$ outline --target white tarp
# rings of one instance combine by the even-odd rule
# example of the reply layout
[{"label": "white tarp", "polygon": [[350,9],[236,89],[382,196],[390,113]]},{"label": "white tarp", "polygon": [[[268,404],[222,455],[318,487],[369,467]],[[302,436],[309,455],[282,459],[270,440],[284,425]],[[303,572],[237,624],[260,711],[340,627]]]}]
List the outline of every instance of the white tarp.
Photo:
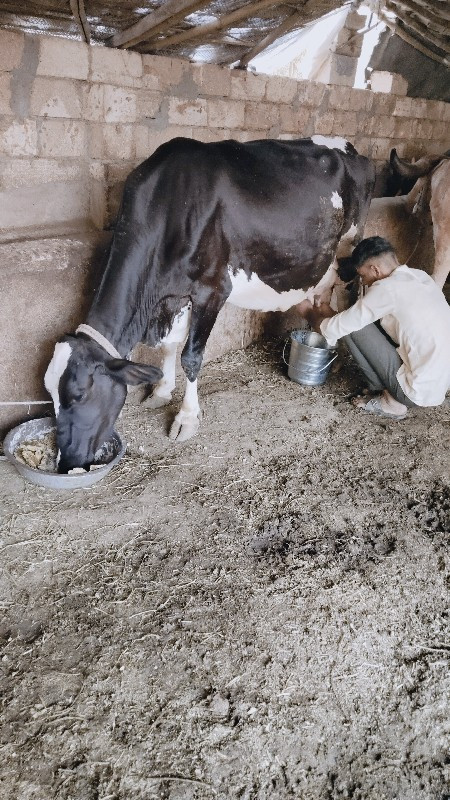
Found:
[{"label": "white tarp", "polygon": [[326,80],[323,71],[333,52],[333,45],[344,24],[350,8],[349,4],[334,11],[298,30],[292,31],[279,39],[249,62],[248,68],[260,73],[284,76],[296,79]]}]

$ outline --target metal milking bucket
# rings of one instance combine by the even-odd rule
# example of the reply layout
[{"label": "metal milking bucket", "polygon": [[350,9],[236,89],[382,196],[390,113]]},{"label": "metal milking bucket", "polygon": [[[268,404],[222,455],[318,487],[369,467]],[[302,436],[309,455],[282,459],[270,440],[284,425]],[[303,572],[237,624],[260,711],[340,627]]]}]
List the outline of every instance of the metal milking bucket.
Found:
[{"label": "metal milking bucket", "polygon": [[290,335],[291,343],[289,362],[284,361],[288,366],[288,376],[297,383],[308,386],[318,386],[325,383],[331,363],[338,357],[335,349],[329,345],[323,336],[313,331],[307,330],[293,330]]}]

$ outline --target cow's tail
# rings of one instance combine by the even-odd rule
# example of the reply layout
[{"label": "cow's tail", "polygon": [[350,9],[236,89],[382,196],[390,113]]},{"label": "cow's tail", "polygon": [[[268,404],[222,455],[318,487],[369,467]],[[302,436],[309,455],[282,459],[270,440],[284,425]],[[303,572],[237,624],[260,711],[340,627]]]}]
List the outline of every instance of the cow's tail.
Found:
[{"label": "cow's tail", "polygon": [[[373,162],[364,158],[365,166],[365,195],[362,200],[359,210],[359,215],[357,225],[357,231],[352,241],[353,249],[363,238],[364,234],[364,230],[368,216],[376,178],[375,166]],[[347,284],[351,284],[356,280],[357,276],[356,270],[353,264],[352,255],[337,258],[338,264],[337,273],[340,279]]]}]

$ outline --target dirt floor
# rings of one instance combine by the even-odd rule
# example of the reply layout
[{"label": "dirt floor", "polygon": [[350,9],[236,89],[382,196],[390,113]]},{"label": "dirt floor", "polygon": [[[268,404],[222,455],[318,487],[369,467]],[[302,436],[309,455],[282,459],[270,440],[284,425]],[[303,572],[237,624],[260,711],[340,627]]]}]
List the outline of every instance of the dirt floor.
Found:
[{"label": "dirt floor", "polygon": [[320,388],[305,388],[287,379],[280,356],[282,343],[277,339],[206,364],[199,384],[204,417],[200,435],[184,444],[174,444],[165,436],[176,405],[151,413],[131,397],[117,426],[128,442],[127,456],[99,486],[66,494],[27,485],[10,464],[0,462],[1,544],[1,673],[0,796],[3,800],[285,800],[442,800],[449,797],[449,722],[448,539],[450,512],[449,403],[437,409],[416,410],[403,422],[383,421],[353,409],[348,398],[361,384],[349,361]]}]

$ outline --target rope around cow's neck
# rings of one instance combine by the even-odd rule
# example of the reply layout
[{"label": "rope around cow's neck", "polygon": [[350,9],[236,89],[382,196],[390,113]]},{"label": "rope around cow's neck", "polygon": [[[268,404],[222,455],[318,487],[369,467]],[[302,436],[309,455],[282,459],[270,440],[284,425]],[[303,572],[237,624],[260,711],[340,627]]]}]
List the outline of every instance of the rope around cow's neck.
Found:
[{"label": "rope around cow's neck", "polygon": [[80,324],[76,329],[75,333],[84,333],[99,344],[108,354],[114,358],[122,359],[122,357],[118,351],[114,347],[103,335],[94,328],[89,325],[85,324]]}]

